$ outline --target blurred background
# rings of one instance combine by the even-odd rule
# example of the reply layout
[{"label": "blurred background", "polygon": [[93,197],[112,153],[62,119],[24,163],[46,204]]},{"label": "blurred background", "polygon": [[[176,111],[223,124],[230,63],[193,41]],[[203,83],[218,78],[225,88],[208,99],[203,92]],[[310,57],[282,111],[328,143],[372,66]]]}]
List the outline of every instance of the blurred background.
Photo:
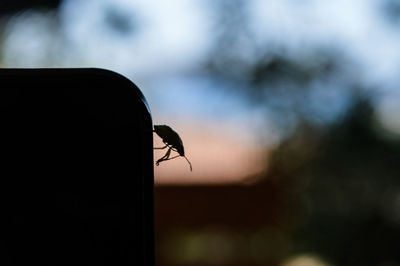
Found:
[{"label": "blurred background", "polygon": [[[370,265],[389,266],[400,265],[400,254],[397,246],[400,239],[400,93],[400,0],[355,0],[351,1],[283,0],[279,1],[259,0],[36,0],[2,0],[0,4],[0,66],[8,68],[45,67],[95,67],[111,69],[128,77],[142,90],[151,108],[154,124],[168,124],[178,132],[183,140],[187,155],[193,166],[193,173],[183,158],[161,163],[155,170],[157,265],[278,265],[287,266]],[[163,151],[155,151],[155,160],[163,155]],[[155,135],[155,147],[162,144]]]}]

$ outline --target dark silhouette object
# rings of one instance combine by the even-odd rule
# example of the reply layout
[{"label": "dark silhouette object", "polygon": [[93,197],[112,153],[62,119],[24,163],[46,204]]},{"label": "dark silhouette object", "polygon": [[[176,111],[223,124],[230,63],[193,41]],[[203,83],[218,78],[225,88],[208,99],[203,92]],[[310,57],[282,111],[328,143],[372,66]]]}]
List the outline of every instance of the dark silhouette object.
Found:
[{"label": "dark silhouette object", "polygon": [[1,86],[0,93],[0,118],[2,137],[1,147],[0,212],[2,225],[0,229],[0,261],[3,265],[154,265],[153,222],[153,146],[151,117],[142,94],[134,84],[125,78],[112,72],[98,69],[38,69],[22,70],[2,69],[0,73]]},{"label": "dark silhouette object", "polygon": [[[156,165],[158,166],[160,162],[173,159],[181,156],[185,158],[189,164],[191,172],[192,170],[192,166],[190,162],[186,157],[184,153],[184,148],[183,143],[179,135],[170,127],[166,125],[154,125],[154,129],[153,132],[155,132],[158,136],[162,138],[164,144],[167,144],[163,147],[158,147],[153,149],[164,149],[168,147],[169,148],[165,155],[159,159],[157,160]],[[178,152],[179,155],[170,158],[171,149],[172,150]]]},{"label": "dark silhouette object", "polygon": [[32,8],[41,9],[55,9],[59,7],[62,1],[60,0],[37,0],[33,1],[29,0],[2,0],[0,3],[0,16],[16,14],[17,13],[23,12],[25,10],[34,9]]}]

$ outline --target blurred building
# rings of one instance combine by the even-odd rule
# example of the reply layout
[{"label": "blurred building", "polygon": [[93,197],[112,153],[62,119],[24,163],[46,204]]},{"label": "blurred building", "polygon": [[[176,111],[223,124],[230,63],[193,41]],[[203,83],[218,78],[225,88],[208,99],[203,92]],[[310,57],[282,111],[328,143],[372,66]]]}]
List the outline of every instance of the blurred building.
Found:
[{"label": "blurred building", "polygon": [[259,184],[251,185],[165,186],[157,186],[155,190],[157,258],[159,265],[274,265],[288,255],[291,247],[291,242],[288,232],[282,231],[285,226],[289,228],[294,221],[288,221],[290,214],[285,212],[285,187],[277,181],[267,180]]}]

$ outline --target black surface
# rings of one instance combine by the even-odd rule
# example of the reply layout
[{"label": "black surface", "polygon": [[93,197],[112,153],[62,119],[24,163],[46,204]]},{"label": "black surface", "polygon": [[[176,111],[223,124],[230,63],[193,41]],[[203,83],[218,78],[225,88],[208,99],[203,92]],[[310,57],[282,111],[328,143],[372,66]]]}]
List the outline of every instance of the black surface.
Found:
[{"label": "black surface", "polygon": [[7,15],[12,15],[19,12],[23,12],[24,10],[33,9],[55,9],[59,7],[61,3],[61,0],[1,0],[0,3],[0,16]]},{"label": "black surface", "polygon": [[105,70],[91,69],[41,70],[0,70],[1,87],[0,92],[1,153],[0,216],[2,225],[0,229],[0,264],[8,265],[154,265],[153,245],[153,179],[152,126],[151,117],[139,89],[131,82],[119,75]]}]

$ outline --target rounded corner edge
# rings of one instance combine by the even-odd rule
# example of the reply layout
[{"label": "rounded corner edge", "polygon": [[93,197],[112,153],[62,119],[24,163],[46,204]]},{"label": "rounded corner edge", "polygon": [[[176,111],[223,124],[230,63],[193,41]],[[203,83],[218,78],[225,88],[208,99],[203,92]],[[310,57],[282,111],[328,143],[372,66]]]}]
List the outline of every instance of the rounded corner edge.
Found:
[{"label": "rounded corner edge", "polygon": [[113,79],[117,80],[120,82],[126,84],[128,88],[129,87],[135,91],[135,93],[143,104],[148,113],[151,124],[152,124],[152,120],[151,111],[147,101],[144,95],[138,86],[131,80],[125,76],[115,71],[103,68],[90,68],[91,71],[93,71],[102,76],[106,76]]}]

